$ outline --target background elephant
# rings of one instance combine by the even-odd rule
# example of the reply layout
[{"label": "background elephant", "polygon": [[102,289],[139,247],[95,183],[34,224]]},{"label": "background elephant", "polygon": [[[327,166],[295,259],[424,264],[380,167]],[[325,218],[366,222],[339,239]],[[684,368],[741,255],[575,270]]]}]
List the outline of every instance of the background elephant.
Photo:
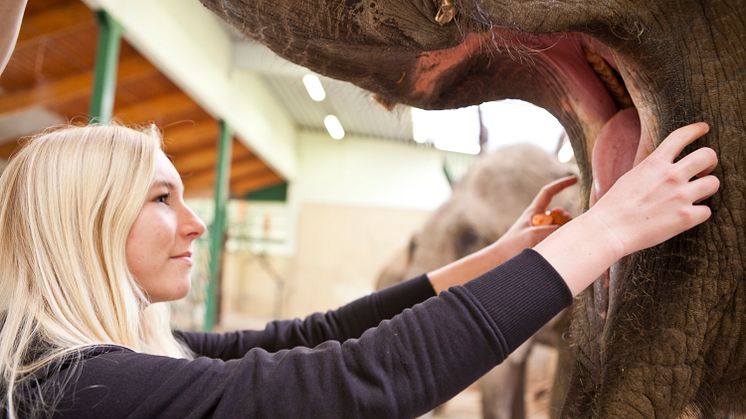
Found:
[{"label": "background elephant", "polygon": [[566,417],[673,418],[683,416],[717,417],[746,410],[746,284],[744,278],[746,231],[743,226],[746,215],[743,135],[746,130],[746,2],[681,0],[593,2],[563,1],[427,0],[201,0],[209,8],[238,29],[265,44],[284,57],[320,73],[354,83],[375,93],[386,106],[402,103],[427,109],[460,107],[503,98],[520,98],[545,108],[561,121],[571,139],[590,206],[616,179],[644,157],[672,130],[686,123],[702,120],[710,122],[711,132],[693,146],[710,146],[718,152],[720,163],[715,173],[721,181],[721,191],[707,202],[713,210],[712,220],[660,245],[625,257],[576,301],[571,329],[573,345],[569,390],[561,414]]},{"label": "background elephant", "polygon": [[[501,148],[479,157],[471,168],[455,186],[451,198],[438,208],[419,231],[383,270],[377,281],[377,288],[383,288],[428,271],[438,268],[487,246],[502,236],[529,204],[542,186],[556,179],[576,172],[575,166],[560,163],[556,157],[533,145],[514,145]],[[558,322],[554,321],[539,332],[536,337],[523,344],[504,362],[488,373],[480,381],[483,417],[490,419],[522,419],[525,415],[524,401],[526,362],[535,341],[554,345],[560,333],[556,328]],[[550,207],[560,206],[575,215],[579,212],[579,190],[575,186],[557,196]]]}]

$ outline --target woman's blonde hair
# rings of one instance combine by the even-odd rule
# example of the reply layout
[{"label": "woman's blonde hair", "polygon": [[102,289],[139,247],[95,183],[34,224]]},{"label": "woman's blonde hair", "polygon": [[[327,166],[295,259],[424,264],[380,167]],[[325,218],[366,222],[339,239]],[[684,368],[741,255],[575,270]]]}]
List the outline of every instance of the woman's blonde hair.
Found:
[{"label": "woman's blonde hair", "polygon": [[[2,406],[12,417],[51,409],[55,396],[41,393],[38,383],[30,383],[40,369],[78,358],[83,347],[100,344],[120,345],[136,351],[175,357],[190,357],[189,353],[175,339],[170,331],[167,308],[164,304],[150,304],[128,268],[125,255],[126,242],[131,228],[143,205],[154,177],[156,156],[161,146],[161,135],[153,128],[141,131],[117,125],[71,126],[43,133],[33,138],[13,157],[0,178],[0,358],[4,396]],[[28,388],[34,388],[37,394],[30,394]]]}]

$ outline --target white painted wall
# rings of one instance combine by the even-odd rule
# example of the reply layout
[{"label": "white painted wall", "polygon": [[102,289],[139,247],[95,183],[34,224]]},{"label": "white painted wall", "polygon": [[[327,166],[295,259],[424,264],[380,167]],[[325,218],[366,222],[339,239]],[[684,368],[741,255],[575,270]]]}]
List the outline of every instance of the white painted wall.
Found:
[{"label": "white painted wall", "polygon": [[449,197],[451,191],[442,170],[443,159],[450,153],[414,145],[349,136],[340,141],[333,140],[324,132],[300,131],[296,142],[298,174],[290,189],[290,201],[297,203],[315,203],[420,209],[434,209]]}]

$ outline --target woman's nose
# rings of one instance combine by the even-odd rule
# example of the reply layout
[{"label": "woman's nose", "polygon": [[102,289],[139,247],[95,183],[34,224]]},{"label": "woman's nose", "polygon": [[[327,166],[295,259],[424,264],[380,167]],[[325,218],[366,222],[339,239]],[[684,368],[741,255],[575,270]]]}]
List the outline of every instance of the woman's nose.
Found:
[{"label": "woman's nose", "polygon": [[183,225],[184,230],[186,236],[193,240],[198,238],[203,235],[206,230],[206,226],[199,216],[196,215],[190,208],[186,207],[186,218]]}]

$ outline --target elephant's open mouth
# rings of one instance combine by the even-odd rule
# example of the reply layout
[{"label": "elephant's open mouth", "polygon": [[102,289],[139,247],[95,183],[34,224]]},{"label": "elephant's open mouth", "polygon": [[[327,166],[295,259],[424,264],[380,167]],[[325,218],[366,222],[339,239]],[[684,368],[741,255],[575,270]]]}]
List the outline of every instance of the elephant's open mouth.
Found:
[{"label": "elephant's open mouth", "polygon": [[[589,198],[589,206],[593,206],[611,187],[618,179],[648,155],[654,147],[649,137],[641,138],[641,122],[635,102],[639,95],[633,83],[624,79],[625,68],[612,50],[589,36],[577,34],[561,34],[538,37],[544,46],[543,55],[550,71],[561,77],[557,81],[566,92],[566,103],[561,103],[583,127],[585,135],[585,150],[578,150],[576,145],[576,153],[585,152],[585,161],[590,163],[593,180]],[[592,290],[596,314],[589,313],[596,328],[601,330],[612,305],[619,271],[618,266],[614,266],[595,282]]]},{"label": "elephant's open mouth", "polygon": [[[596,135],[587,136],[584,150],[591,164],[592,182],[589,199],[589,206],[593,206],[611,187],[618,179],[648,155],[654,149],[650,137],[641,138],[641,121],[633,97],[638,95],[630,82],[631,93],[626,82],[622,76],[625,68],[619,68],[622,64],[608,47],[586,36],[578,36],[575,44],[567,46],[576,52],[578,47],[583,53],[584,62],[577,59],[577,52],[567,55],[571,58],[559,66],[578,70],[569,74],[578,76],[570,81],[581,95],[588,95],[579,99],[581,103],[596,104],[603,104],[602,112],[589,114],[596,117],[608,115],[597,122],[602,124]],[[616,265],[595,281],[592,290],[595,313],[589,313],[589,318],[599,337],[604,323],[613,304],[619,270]],[[597,79],[583,77],[587,72],[585,66],[590,67]],[[576,117],[582,121],[586,115],[576,113]]]},{"label": "elephant's open mouth", "polygon": [[[641,124],[637,109],[619,69],[619,65],[607,48],[591,40],[580,43],[586,60],[607,91],[595,91],[600,96],[606,95],[613,100],[615,107],[613,115],[604,122],[598,134],[586,145],[586,152],[590,157],[593,179],[589,200],[589,206],[593,206],[597,200],[601,198],[617,180],[649,154],[652,149],[651,144],[641,144]],[[619,270],[617,266],[613,266],[604,275],[595,281],[592,290],[596,315],[590,313],[589,317],[599,333],[613,303]]]},{"label": "elephant's open mouth", "polygon": [[[456,107],[477,97],[487,100],[506,98],[524,99],[546,108],[561,120],[573,138],[573,145],[580,164],[590,165],[590,169],[580,172],[592,176],[589,203],[590,207],[624,174],[653,150],[652,138],[644,134],[653,123],[650,107],[639,108],[637,104],[642,103],[641,94],[627,66],[610,48],[588,35],[577,33],[536,34],[494,27],[488,32],[468,34],[458,46],[442,50],[425,52],[417,57],[414,74],[402,73],[396,85],[403,86],[408,78],[413,82],[409,96],[419,102],[444,107]],[[593,294],[597,315],[590,316],[599,320],[596,326],[601,328],[613,301],[618,268],[613,268],[593,285]]]},{"label": "elephant's open mouth", "polygon": [[[623,61],[608,47],[591,37],[580,33],[534,34],[494,27],[490,32],[467,35],[462,43],[456,47],[422,54],[417,59],[413,90],[416,95],[428,101],[448,106],[458,102],[460,93],[467,97],[478,96],[487,99],[510,97],[528,100],[546,108],[556,115],[575,138],[574,147],[578,161],[591,166],[590,170],[580,171],[593,176],[588,205],[592,206],[616,181],[653,150],[652,138],[644,134],[653,122],[650,109],[643,107],[639,116],[637,104],[642,103],[641,94]],[[610,297],[614,295],[616,266],[595,283],[593,293],[599,321],[597,326],[601,327],[610,307]],[[468,85],[462,83],[464,79],[484,81]],[[491,92],[478,92],[486,86]]]}]

